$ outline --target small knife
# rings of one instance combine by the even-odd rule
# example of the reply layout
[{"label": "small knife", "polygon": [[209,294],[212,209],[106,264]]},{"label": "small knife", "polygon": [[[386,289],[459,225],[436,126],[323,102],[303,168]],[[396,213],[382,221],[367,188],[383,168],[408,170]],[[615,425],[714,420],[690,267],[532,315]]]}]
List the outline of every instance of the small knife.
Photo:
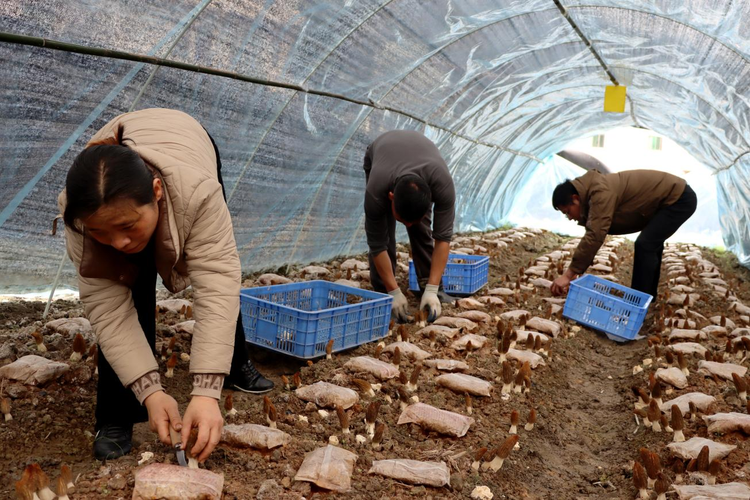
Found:
[{"label": "small knife", "polygon": [[173,448],[174,448],[177,461],[180,466],[187,467],[187,463],[185,451],[182,448],[181,438],[180,433],[172,429],[170,425],[170,436]]}]

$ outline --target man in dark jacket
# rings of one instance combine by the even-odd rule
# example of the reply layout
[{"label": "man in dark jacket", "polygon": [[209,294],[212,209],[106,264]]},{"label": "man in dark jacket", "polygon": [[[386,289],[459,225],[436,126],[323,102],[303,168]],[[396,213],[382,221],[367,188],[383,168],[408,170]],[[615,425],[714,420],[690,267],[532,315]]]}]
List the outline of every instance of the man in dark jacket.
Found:
[{"label": "man in dark jacket", "polygon": [[[366,174],[365,213],[365,228],[369,249],[370,277],[374,290],[394,296],[392,314],[400,322],[408,318],[408,304],[395,279],[396,249],[396,221],[402,222],[407,228],[415,270],[422,295],[420,309],[427,309],[429,321],[434,321],[441,313],[441,302],[451,299],[438,290],[448,258],[453,229],[455,202],[455,189],[447,166],[435,144],[419,132],[402,130],[383,133],[367,149],[364,160],[364,169]],[[434,222],[432,230],[430,213],[434,202]]]},{"label": "man in dark jacket", "polygon": [[553,282],[551,290],[554,295],[561,295],[575,276],[583,274],[593,261],[596,254],[608,234],[625,234],[641,231],[635,243],[635,253],[631,288],[650,294],[656,299],[664,243],[695,211],[697,203],[696,195],[684,179],[664,172],[649,170],[634,170],[605,175],[594,169],[582,176],[559,184],[553,192],[553,207],[586,228],[586,232],[573,255],[569,268]]}]

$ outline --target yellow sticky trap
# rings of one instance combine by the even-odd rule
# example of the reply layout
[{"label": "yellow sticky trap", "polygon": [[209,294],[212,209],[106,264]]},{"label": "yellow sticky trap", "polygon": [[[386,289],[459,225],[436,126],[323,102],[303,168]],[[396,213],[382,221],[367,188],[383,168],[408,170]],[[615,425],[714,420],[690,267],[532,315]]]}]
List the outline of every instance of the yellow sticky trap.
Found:
[{"label": "yellow sticky trap", "polygon": [[625,112],[626,96],[626,86],[618,85],[620,86],[608,86],[605,88],[604,105],[604,112],[608,112],[621,113]]}]

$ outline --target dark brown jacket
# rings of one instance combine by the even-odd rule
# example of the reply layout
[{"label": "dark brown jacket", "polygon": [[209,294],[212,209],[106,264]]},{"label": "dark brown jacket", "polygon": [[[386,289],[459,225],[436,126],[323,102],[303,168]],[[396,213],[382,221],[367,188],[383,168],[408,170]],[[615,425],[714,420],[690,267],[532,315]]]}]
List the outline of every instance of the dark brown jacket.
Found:
[{"label": "dark brown jacket", "polygon": [[595,169],[571,181],[578,193],[581,203],[581,213],[579,225],[585,226],[586,231],[573,256],[570,269],[577,274],[583,274],[593,261],[596,254],[608,234],[625,234],[641,231],[660,208],[673,204],[681,197],[686,185],[686,180],[668,173],[651,170],[634,170],[611,174],[602,174]]}]

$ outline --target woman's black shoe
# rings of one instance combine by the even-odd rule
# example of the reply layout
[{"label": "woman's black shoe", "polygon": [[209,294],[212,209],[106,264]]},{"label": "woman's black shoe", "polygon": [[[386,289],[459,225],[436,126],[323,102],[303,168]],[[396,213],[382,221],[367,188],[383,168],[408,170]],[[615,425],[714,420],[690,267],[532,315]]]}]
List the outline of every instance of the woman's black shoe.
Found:
[{"label": "woman's black shoe", "polygon": [[116,459],[130,452],[132,448],[132,439],[133,425],[106,424],[99,429],[94,438],[93,450],[95,458],[99,460],[111,460]]},{"label": "woman's black shoe", "polygon": [[274,387],[274,383],[261,375],[254,366],[251,360],[249,360],[240,367],[240,373],[232,374],[224,380],[224,387],[235,389],[245,392],[256,394],[262,394],[271,391]]}]

